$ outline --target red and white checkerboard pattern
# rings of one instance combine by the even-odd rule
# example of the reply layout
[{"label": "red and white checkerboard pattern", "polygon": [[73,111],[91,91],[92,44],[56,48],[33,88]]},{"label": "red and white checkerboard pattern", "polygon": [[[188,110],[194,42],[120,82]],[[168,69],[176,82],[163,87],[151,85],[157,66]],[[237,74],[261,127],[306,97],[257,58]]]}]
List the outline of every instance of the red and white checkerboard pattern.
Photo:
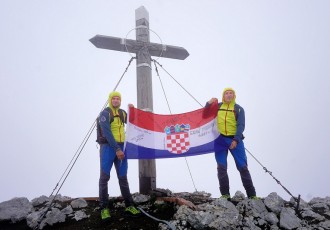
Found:
[{"label": "red and white checkerboard pattern", "polygon": [[180,132],[182,133],[178,133],[167,135],[166,140],[166,146],[169,152],[176,154],[179,154],[184,153],[188,151],[190,146],[189,135],[187,132]]}]

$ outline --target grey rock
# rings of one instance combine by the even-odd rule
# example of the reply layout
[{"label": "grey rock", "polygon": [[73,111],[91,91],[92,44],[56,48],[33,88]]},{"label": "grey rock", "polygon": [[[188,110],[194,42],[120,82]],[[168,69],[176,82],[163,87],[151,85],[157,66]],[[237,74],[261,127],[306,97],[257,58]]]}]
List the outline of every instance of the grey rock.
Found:
[{"label": "grey rock", "polygon": [[34,212],[30,214],[29,214],[26,219],[28,227],[29,227],[33,229],[37,227],[38,225],[38,221],[40,217],[40,214],[36,213],[38,212]]},{"label": "grey rock", "polygon": [[[168,221],[168,223],[172,226],[172,230],[174,226],[174,229],[179,230],[187,230],[186,225],[187,227],[187,223],[186,221],[172,220],[173,221]],[[158,230],[169,230],[170,228],[169,226],[163,223],[160,223],[159,226]]]},{"label": "grey rock", "polygon": [[49,210],[46,215],[46,217],[40,224],[40,229],[43,229],[47,224],[51,226],[57,223],[60,223],[65,222],[66,218],[66,215],[60,211],[60,210],[56,208],[52,208],[50,212]]},{"label": "grey rock", "polygon": [[39,210],[31,213],[26,217],[27,224],[30,228],[34,228],[37,227],[41,217],[44,213],[45,212],[47,211],[47,208],[43,208]]},{"label": "grey rock", "polygon": [[133,194],[132,197],[134,201],[134,202],[138,203],[142,203],[147,202],[150,200],[150,196],[149,195],[137,194]]},{"label": "grey rock", "polygon": [[313,219],[317,221],[318,222],[325,220],[325,217],[324,217],[319,214],[314,212],[310,209],[305,209],[301,212],[301,216],[304,218]]},{"label": "grey rock", "polygon": [[187,230],[192,228],[187,228],[185,223],[182,222],[177,220],[173,220],[175,221],[168,221],[168,222],[171,226],[171,228],[167,225],[163,223],[160,223],[158,226],[158,230],[168,230],[172,229],[179,230]]},{"label": "grey rock", "polygon": [[77,221],[81,220],[82,219],[88,218],[90,216],[88,215],[84,212],[85,211],[80,210],[76,212],[75,213],[75,214],[73,218],[74,219]]},{"label": "grey rock", "polygon": [[322,222],[318,225],[321,227],[327,230],[329,230],[330,228],[330,220],[326,220],[325,222]]},{"label": "grey rock", "polygon": [[217,212],[216,214],[215,212],[215,219],[213,219],[212,223],[210,223],[208,227],[216,229],[237,229],[237,226],[239,226],[240,221],[242,218],[242,217],[237,211],[236,215],[232,213],[223,213],[221,216],[221,212]]},{"label": "grey rock", "polygon": [[328,205],[329,207],[330,205],[330,197],[326,196],[328,197],[323,198],[317,197],[312,199],[309,203],[311,205],[318,203],[324,203]]},{"label": "grey rock", "polygon": [[165,204],[165,202],[161,200],[157,200],[153,203],[157,206],[160,206]]},{"label": "grey rock", "polygon": [[284,201],[281,197],[276,194],[278,193],[272,192],[274,193],[270,193],[264,200],[264,203],[266,207],[276,214],[278,214],[280,213],[282,208],[284,205]]},{"label": "grey rock", "polygon": [[228,201],[224,199],[219,199],[221,198],[217,199],[215,199],[212,203],[211,201],[211,205],[218,206],[216,207],[221,207],[223,209],[227,209],[234,210],[236,209],[235,205],[231,202]]},{"label": "grey rock", "polygon": [[50,196],[50,200],[53,201],[51,200],[62,202],[67,202],[71,200],[72,200],[72,198],[67,196],[62,196],[61,194],[57,194],[54,198],[54,195]]},{"label": "grey rock", "polygon": [[118,202],[114,203],[114,207],[117,208],[124,208],[125,206],[125,202],[124,201],[122,202]]},{"label": "grey rock", "polygon": [[212,195],[209,193],[207,193],[203,191],[195,191],[197,192],[190,193],[186,192],[176,193],[175,196],[181,198],[185,199],[190,201],[196,205],[204,203],[210,202],[215,199],[209,197]]},{"label": "grey rock", "polygon": [[84,208],[88,206],[87,202],[86,201],[86,200],[79,198],[74,200],[70,203],[70,204],[73,209],[78,208]]},{"label": "grey rock", "polygon": [[5,202],[0,203],[0,221],[10,221],[14,223],[18,222],[24,219],[26,219],[27,215],[33,211],[34,211],[32,204],[31,204],[27,198],[23,197],[19,198],[14,198],[8,201],[3,201]]},{"label": "grey rock", "polygon": [[[205,229],[231,229],[248,230],[253,229],[257,230],[266,228],[273,230],[284,229],[307,230],[323,230],[330,229],[330,197],[322,198],[314,198],[308,203],[301,199],[299,208],[301,216],[301,221],[295,214],[294,207],[297,203],[292,197],[290,203],[286,202],[275,193],[271,193],[264,200],[256,200],[246,199],[245,195],[241,192],[237,191],[232,199],[232,202],[222,199],[218,199],[210,198],[210,194],[205,192],[185,193],[179,193],[178,197],[184,197],[196,205],[198,212],[186,206],[175,206],[178,208],[173,220],[168,222],[172,225],[178,230]],[[43,229],[45,226],[63,222],[67,219],[74,219],[78,221],[85,218],[89,218],[85,210],[81,210],[81,208],[87,207],[87,202],[82,199],[71,200],[72,199],[64,196],[57,195],[54,200],[52,209],[45,216],[43,220],[40,219],[47,209],[51,199],[43,196],[34,199],[30,202],[25,198],[16,198],[12,200],[0,203],[0,220],[9,220],[15,223],[26,218],[27,225],[31,228],[38,228],[38,221],[41,221],[39,229]],[[154,205],[163,205],[165,201],[157,201],[153,204],[150,203],[150,197],[145,195],[135,194],[133,197],[136,203],[143,203],[140,205],[147,209]],[[18,214],[26,204],[27,209],[26,214],[22,215]],[[124,202],[118,202],[113,205],[116,207],[124,207]],[[160,224],[158,229],[169,229],[167,225]],[[11,212],[17,216],[8,215],[8,210],[15,210]],[[99,208],[93,210],[98,213]],[[5,219],[1,219],[6,214]],[[70,205],[67,204],[70,199]],[[283,207],[290,205],[290,207]]]},{"label": "grey rock", "polygon": [[[183,226],[187,226],[188,222],[186,221],[180,221],[180,225]],[[174,224],[175,224],[175,223],[174,222]]]},{"label": "grey rock", "polygon": [[215,218],[215,215],[211,213],[202,211],[196,211],[189,215],[187,219],[190,224],[196,229],[205,229],[208,225],[212,223]]},{"label": "grey rock", "polygon": [[252,215],[255,217],[259,217],[263,220],[268,213],[268,211],[266,207],[262,201],[263,200],[249,200],[248,203],[251,208]]},{"label": "grey rock", "polygon": [[168,189],[158,188],[155,189],[157,190],[153,190],[152,193],[157,195],[160,196],[169,196],[169,197],[173,195],[172,191]]},{"label": "grey rock", "polygon": [[293,209],[289,208],[282,208],[280,215],[280,227],[284,228],[285,229],[292,229],[296,228],[301,227],[300,219],[295,215],[295,211]]},{"label": "grey rock", "polygon": [[259,226],[266,226],[267,224],[266,220],[262,219],[257,219],[256,225],[257,224]]},{"label": "grey rock", "polygon": [[159,222],[158,229],[159,230],[168,230],[169,229],[166,224],[160,223]]},{"label": "grey rock", "polygon": [[211,193],[208,193],[204,191],[196,191],[191,194],[194,196],[198,196],[207,197],[211,197]]},{"label": "grey rock", "polygon": [[43,195],[37,198],[34,198],[31,202],[34,207],[38,206],[42,204],[44,204],[50,201],[50,198],[46,197],[48,196]]},{"label": "grey rock", "polygon": [[56,208],[61,209],[63,208],[61,204],[59,203],[54,203],[53,202],[52,207]]},{"label": "grey rock", "polygon": [[270,212],[265,216],[265,220],[269,223],[273,225],[277,225],[277,224],[279,221],[277,217],[274,213]]},{"label": "grey rock", "polygon": [[276,225],[271,225],[270,228],[270,230],[279,230],[279,227]]},{"label": "grey rock", "polygon": [[266,207],[262,201],[263,200],[246,200],[239,202],[236,207],[239,211],[241,215],[242,214],[248,216],[252,216],[256,218],[266,219],[265,218],[265,217],[268,213]]},{"label": "grey rock", "polygon": [[312,206],[311,207],[314,211],[324,213],[328,211],[329,211],[329,206],[325,203],[314,203],[310,205]]},{"label": "grey rock", "polygon": [[[239,213],[235,206],[230,202],[226,200],[222,199],[217,199],[210,204],[206,203],[197,206],[200,211],[187,211],[187,209],[179,209],[182,214],[184,210],[185,212],[184,214],[188,223],[196,229],[203,229],[207,228],[216,229],[236,229],[242,217]],[[185,218],[180,218],[183,219]]]},{"label": "grey rock", "polygon": [[243,221],[244,226],[248,227],[246,228],[242,228],[244,229],[259,230],[260,230],[262,229],[258,227],[254,224],[253,219],[253,217],[249,216],[251,217],[245,217]]},{"label": "grey rock", "polygon": [[186,206],[184,205],[182,206],[180,206],[174,216],[174,218],[178,220],[187,221],[187,217],[193,213],[193,210],[192,210]]},{"label": "grey rock", "polygon": [[245,196],[241,191],[237,191],[233,197],[232,196],[232,201],[237,202],[243,201],[246,197]]},{"label": "grey rock", "polygon": [[72,214],[73,213],[73,209],[72,209],[71,205],[69,205],[60,211],[62,212],[62,213],[66,215]]}]

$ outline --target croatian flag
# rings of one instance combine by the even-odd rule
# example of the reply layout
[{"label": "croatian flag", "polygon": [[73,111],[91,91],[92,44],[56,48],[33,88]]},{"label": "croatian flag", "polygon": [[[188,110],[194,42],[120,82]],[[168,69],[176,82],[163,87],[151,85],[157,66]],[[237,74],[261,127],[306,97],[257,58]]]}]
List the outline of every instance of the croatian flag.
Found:
[{"label": "croatian flag", "polygon": [[156,114],[131,107],[129,110],[128,120],[126,130],[125,153],[128,159],[150,159],[163,158],[184,157],[208,153],[224,149],[228,147],[219,134],[217,127],[217,121],[218,103],[213,103],[208,107],[186,113],[170,115],[164,115]]}]

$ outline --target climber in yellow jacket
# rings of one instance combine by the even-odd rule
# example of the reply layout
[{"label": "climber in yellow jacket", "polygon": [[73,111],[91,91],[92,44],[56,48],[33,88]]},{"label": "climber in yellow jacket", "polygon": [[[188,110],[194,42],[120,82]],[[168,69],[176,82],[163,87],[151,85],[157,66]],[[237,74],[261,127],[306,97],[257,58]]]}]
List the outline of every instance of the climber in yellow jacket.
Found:
[{"label": "climber in yellow jacket", "polygon": [[[227,162],[228,150],[229,150],[234,158],[236,165],[236,167],[240,173],[242,182],[248,197],[253,199],[257,199],[255,190],[250,173],[248,169],[247,160],[243,140],[244,138],[243,133],[245,126],[245,116],[244,109],[236,103],[236,92],[231,88],[224,88],[222,96],[222,101],[218,105],[219,108],[217,117],[218,131],[228,145],[228,149],[223,150],[219,151],[215,151],[215,156],[217,163],[218,176],[221,195],[222,193],[222,198],[230,199],[229,183],[229,179],[227,171]],[[212,98],[207,102],[206,107],[207,107],[216,102],[217,98]]]},{"label": "climber in yellow jacket", "polygon": [[[121,193],[125,201],[126,208],[125,215],[136,216],[140,215],[140,211],[134,206],[134,202],[131,195],[127,178],[128,163],[127,158],[123,152],[125,137],[125,133],[124,126],[127,121],[127,114],[124,110],[120,109],[121,103],[121,94],[118,92],[111,92],[108,100],[109,106],[101,112],[97,120],[97,141],[100,145],[100,167],[99,190],[99,198],[101,210],[101,216],[102,220],[107,220],[111,217],[108,205],[109,201],[108,188],[108,182],[110,178],[110,172],[113,165],[115,165]],[[134,106],[130,104],[129,106]]]}]

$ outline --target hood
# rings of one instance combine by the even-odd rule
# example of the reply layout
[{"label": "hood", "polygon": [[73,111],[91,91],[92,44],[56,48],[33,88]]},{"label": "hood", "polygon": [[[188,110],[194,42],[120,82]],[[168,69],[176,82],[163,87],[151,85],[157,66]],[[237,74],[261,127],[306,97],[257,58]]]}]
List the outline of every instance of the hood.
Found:
[{"label": "hood", "polygon": [[229,87],[227,89],[226,87],[223,91],[222,96],[222,102],[225,103],[224,100],[224,95],[226,91],[233,91],[234,93],[234,99],[230,102],[235,104],[236,102],[236,93],[234,89]]},{"label": "hood", "polygon": [[120,98],[120,100],[121,98],[122,100],[121,95],[119,92],[115,91],[114,91],[110,93],[108,99],[109,109],[110,107],[113,111],[114,109],[111,102],[112,98],[116,96]]}]

